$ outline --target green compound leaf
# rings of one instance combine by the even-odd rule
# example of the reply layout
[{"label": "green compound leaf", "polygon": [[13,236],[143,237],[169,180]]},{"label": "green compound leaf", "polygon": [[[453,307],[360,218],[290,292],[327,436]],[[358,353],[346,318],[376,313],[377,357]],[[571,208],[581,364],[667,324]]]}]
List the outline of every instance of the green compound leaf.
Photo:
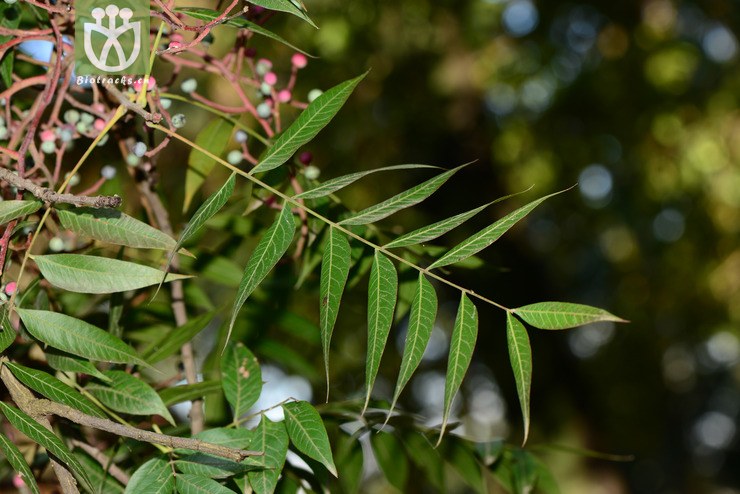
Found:
[{"label": "green compound leaf", "polygon": [[516,210],[509,214],[465,240],[453,248],[431,265],[428,269],[436,268],[456,263],[474,255],[491,245],[518,222],[526,216],[539,205],[549,198],[564,192],[563,190],[536,200]]},{"label": "green compound leaf", "polygon": [[476,307],[463,292],[455,321],[451,340],[445,384],[443,420],[437,445],[441,442],[447,424],[452,403],[455,396],[460,387],[471,360],[477,337],[478,329],[478,316]]},{"label": "green compound leaf", "polygon": [[[34,260],[47,281],[55,286],[72,292],[102,294],[133,290],[157,284],[162,280],[164,273],[157,269],[147,266],[125,261],[103,257],[73,254],[33,255]],[[188,278],[191,276],[176,274],[166,274],[166,281]]]},{"label": "green compound leaf", "polygon": [[107,407],[119,412],[137,415],[150,415],[157,414],[163,417],[174,426],[175,421],[160,397],[153,388],[143,381],[123,371],[112,370],[103,372],[110,381],[109,385],[103,385],[92,383],[84,388]]},{"label": "green compound leaf", "polygon": [[322,464],[337,478],[338,476],[334,462],[326,429],[318,412],[307,402],[300,401],[283,404],[285,416],[285,423],[290,439],[299,451]]},{"label": "green compound leaf", "polygon": [[16,408],[0,402],[0,410],[10,423],[19,431],[27,436],[32,440],[45,448],[62,462],[77,473],[81,478],[86,487],[90,489],[90,484],[89,479],[85,470],[79,462],[70,452],[61,440],[55,435],[24,412]]},{"label": "green compound leaf", "polygon": [[435,239],[455,228],[474,216],[493,203],[488,203],[471,210],[418,229],[403,235],[385,245],[386,248],[396,248],[419,244]]},{"label": "green compound leaf", "polygon": [[64,228],[93,239],[112,244],[137,248],[171,250],[177,245],[173,238],[161,231],[149,225],[115,209],[76,208],[69,210],[56,210],[61,224]]},{"label": "green compound leaf", "polygon": [[465,164],[458,167],[438,175],[422,183],[396,195],[382,202],[367,208],[340,222],[340,224],[353,225],[364,225],[373,223],[393,214],[398,211],[412,206],[426,199],[458,171],[468,165]]},{"label": "green compound leaf", "polygon": [[526,328],[513,314],[507,312],[507,341],[510,361],[515,379],[517,392],[520,403],[524,428],[524,436],[522,445],[526,444],[529,432],[530,416],[530,400],[532,369],[532,360],[531,349]]},{"label": "green compound leaf", "polygon": [[[299,52],[311,57],[311,55],[297,47],[275,33],[261,26],[240,17],[228,19],[224,24],[230,26],[247,29],[255,33],[281,43],[295,51]],[[220,16],[220,12],[215,10],[199,7],[185,7],[174,9],[174,12],[183,13],[193,18],[206,21],[212,21]]]},{"label": "green compound leaf", "polygon": [[430,168],[439,168],[431,165],[415,164],[403,164],[384,167],[365,171],[352,173],[329,180],[312,189],[306,191],[294,197],[296,198],[307,199],[314,199],[324,197],[344,188],[366,176],[377,172],[409,169]]},{"label": "green compound leaf", "polygon": [[250,457],[247,461],[248,465],[263,467],[263,470],[247,472],[249,482],[256,494],[273,494],[284,465],[288,449],[289,440],[285,425],[281,422],[273,422],[263,415],[259,424],[254,430],[255,435],[249,445],[250,449],[257,451],[263,451],[264,455],[260,457]]},{"label": "green compound leaf", "polygon": [[233,193],[236,181],[236,174],[232,173],[222,187],[208,198],[195,212],[181,234],[176,246],[173,250],[178,251],[180,247],[200,230],[208,220],[214,216],[226,203]]},{"label": "green compound leaf", "polygon": [[235,421],[246,414],[259,397],[262,389],[262,381],[261,368],[255,356],[241,343],[233,344],[227,344],[221,359],[222,386],[227,400],[232,407]]},{"label": "green compound leaf", "polygon": [[408,492],[407,485],[409,471],[408,459],[406,456],[404,448],[402,444],[396,436],[390,433],[376,433],[370,435],[370,440],[375,459],[377,460],[380,469],[390,484],[398,489],[399,492]]},{"label": "green compound leaf", "polygon": [[35,200],[10,200],[8,201],[0,201],[0,225],[3,225],[13,220],[35,212],[41,208],[43,202]]},{"label": "green compound leaf", "polygon": [[0,352],[5,351],[15,340],[17,334],[10,322],[8,315],[8,304],[4,304],[0,309]]},{"label": "green compound leaf", "polygon": [[151,364],[159,362],[179,351],[181,347],[208,326],[215,316],[214,312],[209,312],[192,319],[182,326],[174,328],[172,331],[164,333],[159,339],[150,346],[143,356],[145,360]]},{"label": "green compound leaf", "polygon": [[178,474],[175,479],[176,488],[179,494],[235,494],[231,490],[225,487],[214,480],[207,477],[191,474]]},{"label": "green compound leaf", "polygon": [[438,304],[436,293],[431,283],[425,278],[423,274],[419,272],[419,279],[416,292],[410,309],[408,327],[404,347],[400,371],[388,417],[390,416],[401,393],[421,361],[434,327]]},{"label": "green compound leaf", "polygon": [[74,389],[53,376],[41,371],[27,367],[14,363],[9,362],[4,364],[9,368],[15,377],[19,379],[22,383],[50,400],[68,405],[88,415],[105,418],[103,412],[87,398]]},{"label": "green compound leaf", "polygon": [[166,406],[170,406],[177,403],[198,399],[210,394],[218,393],[221,389],[221,382],[216,380],[210,380],[191,384],[181,385],[162,389],[158,394]]},{"label": "green compound leaf", "polygon": [[596,322],[609,321],[623,323],[628,322],[602,309],[586,305],[561,302],[541,302],[514,309],[512,312],[518,315],[526,322],[537,328],[555,330],[572,328]]},{"label": "green compound leaf", "polygon": [[235,303],[233,308],[226,341],[228,342],[237,316],[245,301],[269,273],[286,252],[292,241],[296,227],[294,218],[292,214],[290,204],[286,203],[275,222],[263,235],[247,263],[239,286]]},{"label": "green compound leaf", "polygon": [[40,494],[40,492],[34,476],[24,457],[17,447],[4,435],[0,433],[0,449],[15,472],[17,472],[20,477],[24,482],[27,488],[34,494]]},{"label": "green compound leaf", "polygon": [[329,122],[339,111],[355,88],[366,74],[364,74],[353,79],[341,83],[325,92],[313,101],[285,131],[278,137],[270,148],[265,152],[260,161],[251,173],[257,173],[267,171],[278,167],[285,163],[300,147],[314,138]]},{"label": "green compound leaf", "polygon": [[324,248],[320,279],[320,328],[327,386],[327,402],[329,394],[329,353],[332,334],[339,310],[341,299],[349,273],[351,258],[351,249],[346,235],[331,227]]},{"label": "green compound leaf", "polygon": [[313,27],[318,29],[315,23],[308,17],[307,12],[301,1],[283,0],[250,0],[250,3],[263,7],[267,9],[289,13],[302,19]]},{"label": "green compound leaf", "polygon": [[[187,211],[195,194],[215,166],[216,160],[194,148],[190,152],[186,174],[183,211]],[[226,119],[218,118],[210,121],[196,137],[195,144],[216,156],[222,155],[229,141],[234,125]]]},{"label": "green compound leaf", "polygon": [[90,375],[107,382],[107,378],[90,362],[77,356],[54,349],[48,346],[44,351],[49,366],[53,369],[58,371],[85,374]]},{"label": "green compound leaf", "polygon": [[166,459],[160,457],[156,457],[149,460],[138,468],[131,477],[126,487],[125,494],[173,494],[175,486],[175,478],[172,468]]},{"label": "green compound leaf", "polygon": [[363,414],[368,405],[372,391],[391,326],[397,297],[398,279],[396,270],[392,262],[380,252],[376,251],[370,275],[368,290],[368,340],[366,366],[366,397],[363,409]]},{"label": "green compound leaf", "polygon": [[[114,494],[124,494],[124,486],[119,482],[109,473],[104,470],[100,464],[86,453],[79,451],[73,451],[74,456],[76,457],[87,473],[91,480],[92,485],[96,487],[95,493]],[[78,480],[80,480],[78,475]]]},{"label": "green compound leaf", "polygon": [[[29,333],[42,342],[54,348],[82,357],[94,360],[115,363],[138,364],[147,365],[145,361],[139,358],[135,350],[121,340],[107,332],[88,323],[64,314],[47,311],[16,308],[16,310]],[[87,370],[79,371],[95,374]]]}]

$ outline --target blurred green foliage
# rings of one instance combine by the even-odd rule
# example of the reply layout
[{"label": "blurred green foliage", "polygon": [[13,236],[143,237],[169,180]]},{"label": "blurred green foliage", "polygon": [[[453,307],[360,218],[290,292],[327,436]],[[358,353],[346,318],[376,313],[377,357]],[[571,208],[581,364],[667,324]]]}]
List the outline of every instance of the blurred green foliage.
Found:
[{"label": "blurred green foliage", "polygon": [[[535,186],[533,194],[543,194],[578,183],[578,188],[548,203],[514,234],[483,255],[500,269],[455,274],[462,282],[511,304],[555,297],[603,306],[633,321],[624,328],[583,328],[564,335],[534,334],[533,439],[636,455],[635,462],[616,464],[557,453],[549,457],[564,492],[592,492],[597,484],[606,492],[716,492],[722,485],[740,490],[740,451],[736,435],[740,405],[738,382],[740,307],[740,117],[738,110],[737,30],[740,6],[728,0],[685,2],[662,0],[615,2],[529,2],[525,0],[365,1],[314,0],[306,4],[321,28],[318,33],[289,18],[278,30],[301,47],[320,56],[301,75],[298,89],[324,88],[370,68],[370,73],[346,108],[311,147],[324,179],[347,172],[399,163],[427,163],[450,167],[474,159],[480,160],[415,212],[398,215],[396,231],[402,232],[504,194]],[[469,396],[464,406],[466,431],[486,439],[518,432],[515,392],[507,377],[503,316],[483,314],[481,340],[470,381],[486,382],[491,393],[484,398]],[[410,185],[376,176],[343,197],[350,206],[363,207]],[[343,361],[337,369],[359,368],[363,343],[344,327],[335,336]],[[467,236],[513,207],[506,201],[449,237],[447,246]],[[404,406],[429,413],[420,392],[413,392]],[[433,360],[416,380],[433,379]]]}]

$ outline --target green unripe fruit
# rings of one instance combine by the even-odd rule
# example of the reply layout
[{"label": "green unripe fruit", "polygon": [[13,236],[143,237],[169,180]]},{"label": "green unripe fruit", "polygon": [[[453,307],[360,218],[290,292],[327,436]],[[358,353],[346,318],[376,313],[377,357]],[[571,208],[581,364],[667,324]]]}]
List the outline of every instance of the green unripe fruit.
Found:
[{"label": "green unripe fruit", "polygon": [[78,133],[82,134],[86,134],[90,130],[90,126],[87,124],[81,121],[79,121],[76,125],[76,129]]},{"label": "green unripe fruit", "polygon": [[56,148],[54,141],[45,141],[41,143],[40,147],[41,151],[45,154],[52,154],[55,152]]},{"label": "green unripe fruit", "polygon": [[319,89],[312,89],[308,94],[307,98],[309,103],[314,101],[317,98],[323,94],[323,91]]},{"label": "green unripe fruit", "polygon": [[229,152],[227,156],[227,160],[230,164],[234,165],[238,165],[242,161],[243,157],[243,155],[241,151],[237,150],[233,150]]},{"label": "green unripe fruit", "polygon": [[269,118],[272,114],[272,110],[270,106],[266,103],[261,103],[256,109],[257,113],[260,118]]},{"label": "green unripe fruit", "polygon": [[246,132],[242,130],[237,130],[234,137],[236,141],[236,142],[241,143],[247,142],[248,138],[248,134]]},{"label": "green unripe fruit", "polygon": [[82,113],[80,116],[80,122],[84,123],[88,125],[92,125],[95,119],[96,118],[92,115],[88,113]]},{"label": "green unripe fruit", "polygon": [[184,127],[186,124],[186,117],[181,113],[177,113],[179,114],[175,114],[172,118],[172,123],[174,127],[178,129]]},{"label": "green unripe fruit", "polygon": [[165,98],[161,98],[160,101],[161,107],[166,110],[170,108],[172,103],[173,102],[169,99]]},{"label": "green unripe fruit", "polygon": [[72,124],[76,124],[80,119],[80,113],[76,110],[72,109],[65,111],[63,118],[66,123]]},{"label": "green unripe fruit", "polygon": [[147,151],[147,147],[145,143],[141,142],[136,142],[132,149],[133,154],[138,157],[143,157],[144,155]]},{"label": "green unripe fruit", "polygon": [[140,158],[133,154],[128,154],[126,158],[126,162],[128,166],[134,167],[138,165],[139,164]]},{"label": "green unripe fruit", "polygon": [[305,168],[304,173],[307,179],[312,180],[313,180],[317,179],[320,175],[320,169],[315,166],[311,165]]},{"label": "green unripe fruit", "polygon": [[64,250],[64,242],[61,238],[57,237],[53,237],[49,242],[48,246],[51,251],[55,252],[59,252]]},{"label": "green unripe fruit", "polygon": [[7,128],[3,126],[0,126],[0,140],[4,140],[8,138],[9,133]]},{"label": "green unripe fruit", "polygon": [[197,81],[193,78],[191,78],[186,80],[181,83],[181,89],[184,93],[189,94],[193,92],[197,89]]}]

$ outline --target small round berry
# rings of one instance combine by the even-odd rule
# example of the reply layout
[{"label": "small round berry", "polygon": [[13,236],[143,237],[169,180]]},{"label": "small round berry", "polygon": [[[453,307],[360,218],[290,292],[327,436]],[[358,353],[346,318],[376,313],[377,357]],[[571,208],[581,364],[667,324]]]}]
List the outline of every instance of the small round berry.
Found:
[{"label": "small round berry", "polygon": [[174,33],[170,35],[170,41],[172,42],[181,43],[184,41],[184,37],[180,34],[178,33]]},{"label": "small round berry", "polygon": [[316,99],[323,94],[323,91],[319,89],[312,89],[308,94],[307,98],[309,103],[313,102]]},{"label": "small round berry", "polygon": [[[20,474],[17,474],[13,476],[13,485],[16,489],[20,489],[26,487],[26,484],[23,478]],[[14,0],[12,2],[8,2],[8,0],[4,0],[8,3],[13,3],[16,1]]]},{"label": "small round berry", "polygon": [[103,130],[105,128],[106,124],[106,123],[103,119],[99,118],[94,121],[93,126],[94,129],[99,132]]},{"label": "small round berry", "polygon": [[64,250],[64,242],[62,238],[58,237],[53,237],[49,242],[48,246],[51,251],[55,252],[59,252]]},{"label": "small round berry", "polygon": [[135,143],[132,149],[132,153],[136,156],[139,157],[143,157],[147,151],[147,146],[144,142],[140,142],[140,141]]},{"label": "small round berry", "polygon": [[76,124],[75,128],[79,134],[85,134],[90,131],[90,126],[82,121],[81,121]]},{"label": "small round berry", "polygon": [[56,134],[53,130],[49,129],[45,130],[40,133],[40,138],[42,142],[53,141],[57,140],[56,139]]},{"label": "small round berry", "polygon": [[69,128],[63,128],[60,132],[59,137],[61,142],[66,143],[68,143],[72,141],[74,137],[74,135],[71,129]]},{"label": "small round berry", "polygon": [[110,165],[106,165],[102,167],[100,172],[101,176],[107,180],[109,180],[113,179],[116,175],[116,169],[114,166]]},{"label": "small round berry", "polygon": [[263,76],[267,73],[272,69],[272,62],[268,59],[263,58],[258,61],[255,68],[258,75]]},{"label": "small round berry", "polygon": [[301,53],[296,53],[292,56],[291,61],[292,65],[297,69],[301,69],[306,67],[308,62],[307,57]]},{"label": "small round berry", "polygon": [[101,113],[105,111],[105,106],[101,103],[95,103],[90,107],[96,112]]},{"label": "small round berry", "polygon": [[172,103],[173,102],[169,99],[165,98],[161,98],[160,100],[160,104],[163,109],[166,110],[170,108]]},{"label": "small round berry", "polygon": [[282,89],[284,90],[279,91],[277,95],[277,100],[282,103],[286,103],[288,102],[292,99],[292,95],[291,91],[287,89]]},{"label": "small round berry", "polygon": [[277,83],[278,77],[276,76],[278,75],[273,72],[269,72],[265,74],[263,79],[265,83],[271,86],[273,86]]},{"label": "small round berry", "polygon": [[311,152],[307,151],[303,152],[299,155],[299,162],[303,164],[304,165],[308,165],[312,162],[313,158],[313,156]]},{"label": "small round berry", "polygon": [[4,289],[4,292],[8,295],[13,295],[15,292],[17,288],[17,283],[15,282],[11,282],[7,283]]},{"label": "small round berry", "polygon": [[168,50],[179,50],[183,45],[181,42],[177,41],[171,41],[168,45]]},{"label": "small round berry", "polygon": [[241,151],[237,150],[233,150],[229,152],[227,156],[227,160],[230,164],[234,165],[238,165],[243,159],[243,155]]},{"label": "small round berry", "polygon": [[240,143],[244,143],[247,142],[249,136],[248,135],[245,131],[241,130],[237,130],[234,137],[236,142]]},{"label": "small round berry", "polygon": [[110,137],[110,135],[109,134],[105,134],[99,141],[97,145],[97,147],[101,147],[105,145],[108,141]]},{"label": "small round berry", "polygon": [[66,123],[72,124],[76,124],[80,119],[80,114],[77,110],[71,109],[69,110],[68,110],[64,113],[63,118]]},{"label": "small round berry", "polygon": [[72,187],[79,185],[79,184],[81,180],[79,174],[75,174],[69,178],[69,185]]},{"label": "small round berry", "polygon": [[53,154],[56,150],[56,146],[54,141],[46,141],[41,143],[40,147],[41,151],[45,154]]},{"label": "small round berry", "polygon": [[0,126],[0,140],[4,140],[8,138],[9,133],[8,129],[6,127],[2,126],[1,128]]},{"label": "small round berry", "polygon": [[5,118],[1,115],[0,116],[0,127],[4,127],[6,124]]},{"label": "small round berry", "polygon": [[255,15],[258,15],[264,12],[267,9],[261,6],[254,5],[250,5],[250,12]]},{"label": "small round berry", "polygon": [[179,113],[172,116],[172,123],[174,127],[179,129],[180,128],[184,127],[186,124],[186,118],[183,113]]},{"label": "small round berry", "polygon": [[244,56],[248,58],[253,58],[256,56],[257,52],[257,50],[253,47],[247,47],[244,53]]},{"label": "small round berry", "polygon": [[6,4],[7,4],[11,5],[16,3],[18,1],[16,0],[4,0]]},{"label": "small round berry", "polygon": [[181,89],[184,93],[189,94],[193,92],[197,89],[197,82],[194,78],[191,78],[187,79],[181,83]]},{"label": "small round berry", "polygon": [[126,162],[128,166],[134,167],[138,165],[140,161],[140,158],[133,154],[128,154],[126,157]]},{"label": "small round berry", "polygon": [[260,94],[264,96],[268,96],[272,94],[272,87],[268,84],[264,82],[260,85]]},{"label": "small round berry", "polygon": [[259,117],[264,119],[269,118],[272,114],[272,110],[269,104],[265,102],[264,102],[257,106],[256,110]]},{"label": "small round berry", "polygon": [[320,175],[320,170],[317,166],[310,165],[305,168],[304,173],[307,179],[312,180],[313,180],[317,179]]},{"label": "small round berry", "polygon": [[94,122],[95,118],[94,116],[88,113],[82,113],[80,116],[80,122],[90,125]]}]

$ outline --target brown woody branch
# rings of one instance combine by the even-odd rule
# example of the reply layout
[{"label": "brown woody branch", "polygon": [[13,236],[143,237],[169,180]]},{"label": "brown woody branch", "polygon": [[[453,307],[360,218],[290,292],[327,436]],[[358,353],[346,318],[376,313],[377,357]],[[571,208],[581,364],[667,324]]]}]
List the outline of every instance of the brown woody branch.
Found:
[{"label": "brown woody branch", "polygon": [[119,195],[109,196],[82,196],[66,193],[58,193],[52,189],[40,186],[30,180],[20,177],[8,169],[0,167],[0,180],[3,180],[20,189],[26,190],[45,203],[63,203],[72,204],[76,206],[86,206],[96,208],[118,208],[122,203],[122,199]]},{"label": "brown woody branch", "polygon": [[[107,419],[91,416],[66,405],[35,397],[26,387],[17,380],[7,367],[3,365],[0,369],[0,377],[10,392],[12,398],[21,409],[36,419],[46,420],[46,416],[53,415],[67,419],[75,423],[139,441],[162,445],[172,448],[181,448],[217,456],[238,462],[252,456],[262,456],[263,452],[238,449],[214,444],[191,438],[185,438],[157,433],[114,422]],[[0,364],[8,359],[4,358],[0,358]]]}]

